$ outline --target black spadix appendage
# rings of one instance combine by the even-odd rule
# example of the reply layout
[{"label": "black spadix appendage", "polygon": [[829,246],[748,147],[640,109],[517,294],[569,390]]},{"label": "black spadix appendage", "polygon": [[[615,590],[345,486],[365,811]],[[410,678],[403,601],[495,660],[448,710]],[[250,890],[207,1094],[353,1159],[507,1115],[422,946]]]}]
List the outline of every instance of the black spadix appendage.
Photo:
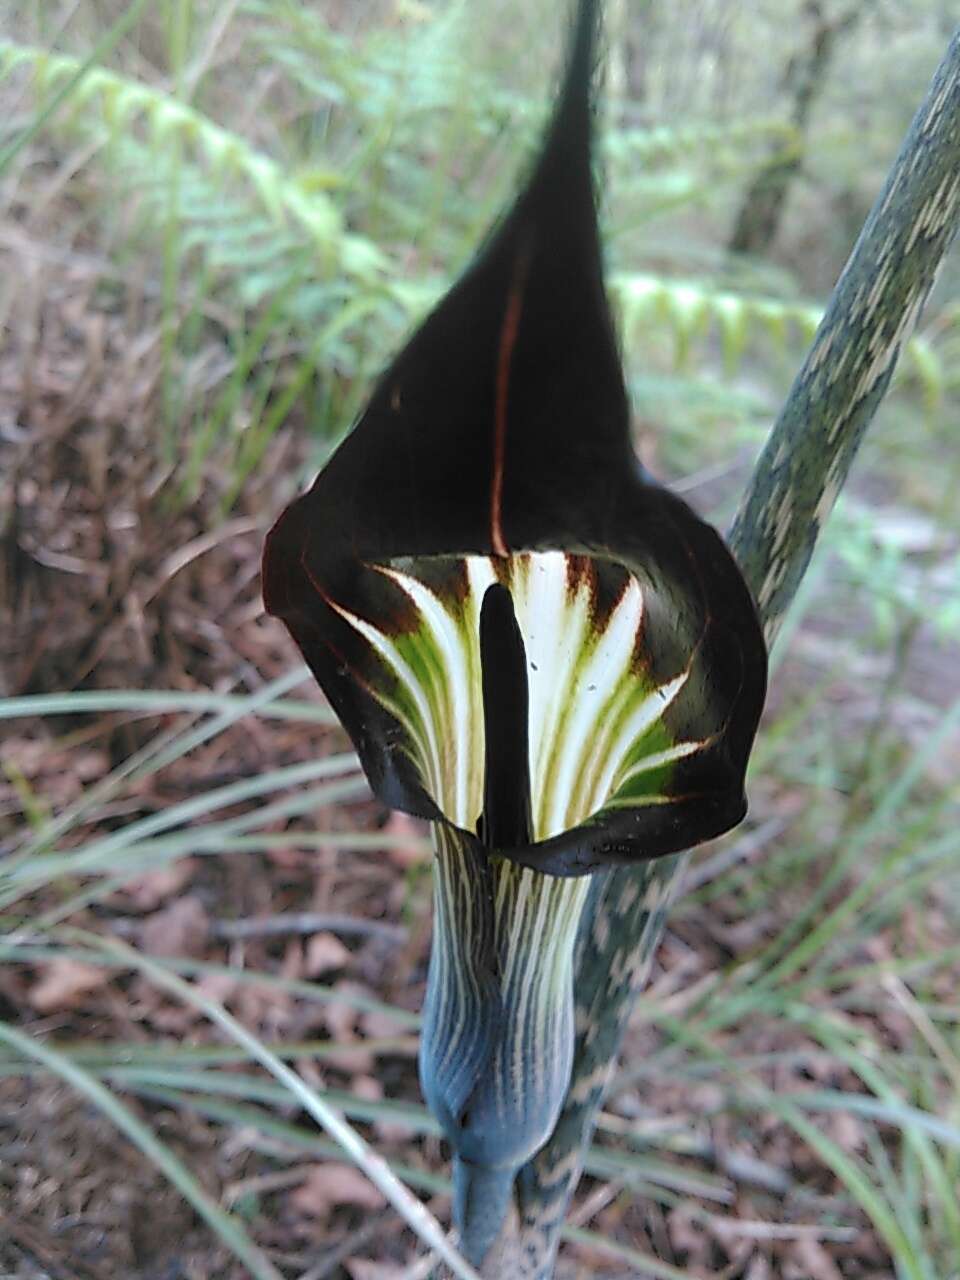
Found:
[{"label": "black spadix appendage", "polygon": [[480,613],[479,640],[482,675],[485,774],[483,811],[478,827],[478,834],[485,845],[493,849],[516,847],[529,843],[531,836],[531,809],[528,752],[528,727],[529,699],[525,649],[509,591],[496,582],[485,592]]}]

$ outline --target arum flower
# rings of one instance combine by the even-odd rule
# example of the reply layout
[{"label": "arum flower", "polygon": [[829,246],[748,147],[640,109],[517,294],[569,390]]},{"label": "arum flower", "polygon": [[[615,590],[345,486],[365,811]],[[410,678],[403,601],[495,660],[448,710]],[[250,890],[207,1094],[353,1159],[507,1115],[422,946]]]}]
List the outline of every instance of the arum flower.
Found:
[{"label": "arum flower", "polygon": [[516,202],[468,269],[383,374],[364,413],[307,492],[286,510],[268,537],[264,562],[266,608],[285,622],[351,736],[373,790],[385,804],[429,820],[435,837],[435,922],[420,1063],[423,1090],[454,1148],[455,1213],[468,1257],[479,1263],[498,1228],[516,1171],[547,1139],[559,1114],[571,1070],[573,955],[591,871],[667,855],[724,832],[745,815],[743,776],[765,693],[766,656],[752,598],[719,534],[638,466],[631,443],[628,399],[604,289],[591,164],[591,77],[597,4],[582,0],[566,78],[542,151]]}]

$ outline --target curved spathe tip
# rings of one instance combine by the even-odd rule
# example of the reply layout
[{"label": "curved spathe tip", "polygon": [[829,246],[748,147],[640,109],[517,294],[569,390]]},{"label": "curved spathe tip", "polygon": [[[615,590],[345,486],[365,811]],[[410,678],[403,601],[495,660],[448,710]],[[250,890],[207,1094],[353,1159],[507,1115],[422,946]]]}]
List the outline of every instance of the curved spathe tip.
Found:
[{"label": "curved spathe tip", "polygon": [[460,1249],[472,1266],[479,1267],[496,1239],[508,1212],[516,1173],[515,1169],[477,1166],[455,1156],[453,1162],[454,1199],[453,1210],[454,1221],[460,1233]]}]

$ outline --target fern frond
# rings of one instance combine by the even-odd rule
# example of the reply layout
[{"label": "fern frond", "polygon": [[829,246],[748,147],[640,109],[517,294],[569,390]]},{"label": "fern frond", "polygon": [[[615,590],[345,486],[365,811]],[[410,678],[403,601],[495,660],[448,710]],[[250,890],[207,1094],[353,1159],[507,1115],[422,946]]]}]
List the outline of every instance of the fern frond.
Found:
[{"label": "fern frond", "polygon": [[[243,179],[263,210],[278,227],[291,226],[306,236],[325,266],[367,279],[386,269],[386,262],[374,245],[344,231],[342,214],[332,200],[305,176],[286,172],[280,164],[256,148],[241,135],[225,129],[194,108],[157,89],[101,66],[89,70],[72,92],[63,117],[55,123],[103,141],[104,145],[138,133],[149,150],[162,151],[175,139],[182,150],[183,163],[203,170],[218,181]],[[0,39],[0,78],[19,68],[28,69],[39,99],[47,98],[76,74],[82,63],[72,56]]]},{"label": "fern frond", "polygon": [[608,155],[628,154],[633,161],[648,164],[678,159],[693,152],[709,151],[715,154],[718,148],[741,150],[746,147],[773,141],[784,150],[794,146],[798,136],[795,126],[775,117],[753,116],[717,124],[702,122],[680,126],[659,125],[612,130],[604,140],[603,151]]},{"label": "fern frond", "polygon": [[[416,156],[422,148],[423,113],[456,110],[458,133],[488,149],[490,134],[510,118],[532,132],[539,124],[534,111],[520,110],[515,95],[494,90],[457,58],[451,22],[430,34],[436,44],[450,43],[443,56],[424,60],[401,55],[395,41],[372,42],[359,52],[300,7],[289,6],[287,27],[265,23],[255,38],[315,106],[319,94],[353,112],[348,139],[330,146],[343,152],[341,168],[309,162],[291,169],[196,109],[123,74],[97,66],[87,72],[50,128],[65,128],[98,142],[117,184],[136,197],[142,221],[157,230],[170,215],[170,190],[159,158],[174,142],[181,156],[176,199],[182,250],[197,253],[244,307],[255,307],[283,295],[278,324],[310,335],[310,353],[320,366],[349,379],[363,376],[365,353],[389,350],[440,295],[438,279],[410,279],[383,244],[425,242],[446,275],[456,262],[458,245],[473,235],[478,210],[452,176],[420,163],[403,163],[379,193],[381,243],[346,227],[346,212],[378,157],[398,149]],[[719,349],[727,376],[734,374],[758,341],[783,349],[810,341],[823,313],[816,305],[651,274],[614,272],[609,282],[627,352],[649,347],[650,336],[670,335],[676,365],[683,369],[695,347],[713,342]],[[612,132],[609,147],[617,159],[677,162],[695,149],[727,154],[751,141],[792,145],[792,128],[774,119],[674,128],[659,127]],[[0,38],[0,78],[19,69],[31,76],[39,98],[47,97],[78,71],[79,59]],[[695,201],[704,184],[670,167],[649,175],[648,188],[633,193],[648,210]],[[945,381],[942,362],[931,344],[918,337],[909,342],[903,368],[914,375],[929,406],[938,403]],[[423,233],[426,185],[439,189],[441,218]],[[410,65],[431,66],[430,83],[407,93]],[[344,310],[357,319],[349,325],[331,324],[331,318]],[[312,337],[320,329],[329,343],[319,352]],[[246,0],[245,10],[256,18],[262,5]],[[385,136],[379,111],[390,121]],[[475,92],[464,94],[464,75]]]},{"label": "fern frond", "polygon": [[[646,273],[615,271],[607,279],[629,365],[632,361],[629,353],[641,350],[652,334],[672,336],[676,366],[685,367],[694,344],[718,340],[726,375],[736,374],[748,352],[763,340],[784,351],[810,342],[820,323],[824,310],[816,304],[713,288],[703,283]],[[914,376],[929,406],[940,402],[945,378],[942,361],[930,342],[917,335],[905,346],[906,361],[899,378]],[[440,284],[396,280],[389,285],[389,293],[414,319],[424,314],[439,299]]]}]

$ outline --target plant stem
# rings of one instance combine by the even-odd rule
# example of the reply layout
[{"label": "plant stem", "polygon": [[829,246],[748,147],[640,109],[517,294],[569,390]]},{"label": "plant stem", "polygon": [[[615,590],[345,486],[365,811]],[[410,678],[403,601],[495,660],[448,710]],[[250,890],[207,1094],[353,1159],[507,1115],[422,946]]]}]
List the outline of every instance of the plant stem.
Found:
[{"label": "plant stem", "polygon": [[[753,472],[730,534],[730,543],[757,600],[768,643],[772,641],[806,571],[821,528],[837,498],[863,436],[887,388],[905,339],[914,327],[957,228],[960,205],[960,31],[951,42],[835,289],[814,341]],[[484,1261],[483,1276],[549,1280],[560,1233],[602,1095],[635,997],[644,983],[671,899],[689,855],[682,854],[639,867],[595,875],[580,942],[575,988],[577,1037],[572,1081],[563,1113],[549,1142],[521,1172],[515,1192],[516,1208]]]}]

